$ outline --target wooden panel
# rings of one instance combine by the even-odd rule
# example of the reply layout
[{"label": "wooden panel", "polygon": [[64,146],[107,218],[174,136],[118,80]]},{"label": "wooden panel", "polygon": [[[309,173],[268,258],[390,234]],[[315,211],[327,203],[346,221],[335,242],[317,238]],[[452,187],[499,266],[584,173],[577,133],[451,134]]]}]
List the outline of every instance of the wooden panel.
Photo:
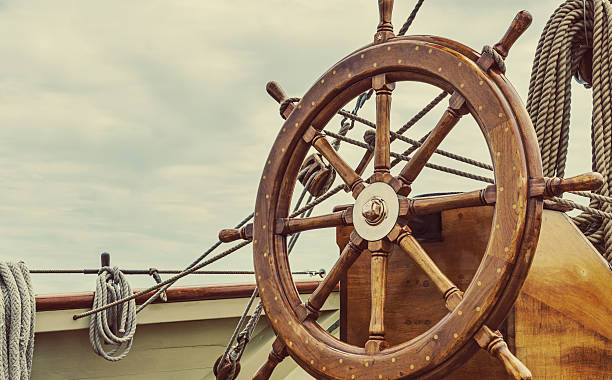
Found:
[{"label": "wooden panel", "polygon": [[[389,258],[389,270],[387,284],[387,302],[385,308],[385,317],[386,339],[392,345],[414,338],[430,328],[448,312],[441,294],[424,272],[398,247],[394,247]],[[486,206],[453,210],[442,213],[442,242],[423,242],[422,246],[445,274],[462,290],[466,289],[474,275],[484,253],[489,236],[493,207]],[[341,284],[341,338],[352,344],[363,346],[368,338],[368,329],[370,314],[370,254],[363,254],[355,263]],[[483,351],[478,353],[462,367],[447,379],[465,379],[477,376],[488,378],[503,379],[507,378],[504,368],[499,362]],[[352,227],[338,228],[337,240],[338,246],[343,246]]]},{"label": "wooden panel", "polygon": [[[502,330],[513,352],[533,372],[533,378],[538,380],[601,379],[612,380],[612,310],[612,274],[607,264],[564,213],[545,209],[539,243],[531,270],[515,306]],[[385,310],[385,323],[387,327],[387,339],[393,344],[415,337],[433,325],[446,313],[442,299],[430,280],[397,248],[390,254],[387,303]],[[487,242],[492,213],[492,207],[484,206],[442,212],[443,242],[422,244],[432,258],[449,278],[464,290],[474,274]],[[363,255],[353,266],[341,284],[341,338],[353,344],[362,345],[367,341],[369,317],[369,255]],[[507,379],[505,372],[499,363],[482,351],[445,379],[471,379],[476,376],[483,378]],[[338,229],[337,240],[339,246],[345,244],[350,228]]]},{"label": "wooden panel", "polygon": [[588,241],[562,213],[547,211],[544,215],[538,249],[531,270],[516,304],[516,342],[518,355],[531,370],[535,379],[555,380],[562,379],[612,379],[612,273],[605,262]]},{"label": "wooden panel", "polygon": [[[156,324],[170,322],[180,322],[198,320],[204,320],[234,318],[241,316],[248,302],[248,298],[221,299],[194,301],[175,303],[157,303],[150,305],[137,315],[138,326],[149,324]],[[64,310],[38,311],[36,315],[36,324],[35,329],[36,333],[58,331],[69,331],[89,328],[90,317],[73,320],[72,315],[87,311],[89,309],[68,309]],[[338,309],[339,301],[339,293],[333,292],[321,309],[326,311]],[[309,295],[301,293],[300,298],[305,303]],[[255,305],[259,302],[259,297],[254,301]]]},{"label": "wooden panel", "polygon": [[[171,288],[167,290],[168,302],[178,302],[208,300],[239,298],[250,297],[254,290],[255,284],[242,284],[240,285],[211,285],[192,287],[183,287]],[[93,292],[88,292],[84,293],[60,294],[36,295],[36,307],[37,311],[63,310],[70,309],[91,308],[93,301]],[[296,283],[296,287],[300,293],[311,293],[319,285],[319,281],[305,281]],[[136,299],[137,304],[141,304],[154,293],[150,292]],[[163,303],[159,298],[155,303]],[[137,289],[134,293],[141,291]]]},{"label": "wooden panel", "polygon": [[[52,332],[36,334],[36,339],[32,375],[32,380],[97,379],[134,379],[151,380],[172,378],[184,380],[213,380],[212,367],[216,358],[221,355],[238,321],[238,317],[184,322],[166,323],[138,326],[132,349],[126,358],[116,363],[110,363],[94,354],[89,343],[88,332],[84,330],[69,332]],[[265,358],[275,337],[274,333],[264,316],[257,327],[241,361],[242,369],[238,380],[251,379],[252,375]],[[310,378],[293,360],[285,360],[276,370],[273,379],[284,379],[291,372],[293,380]],[[337,318],[337,311],[323,312],[319,320],[324,327],[329,327]]]}]

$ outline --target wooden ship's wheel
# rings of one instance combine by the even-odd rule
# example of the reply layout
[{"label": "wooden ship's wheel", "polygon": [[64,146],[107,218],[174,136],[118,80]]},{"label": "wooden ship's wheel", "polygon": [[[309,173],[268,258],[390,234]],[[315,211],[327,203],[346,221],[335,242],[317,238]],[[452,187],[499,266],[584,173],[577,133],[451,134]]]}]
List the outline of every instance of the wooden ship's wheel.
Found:
[{"label": "wooden ship's wheel", "polygon": [[[593,173],[565,180],[543,177],[537,140],[529,116],[516,92],[498,68],[499,62],[530,23],[532,17],[526,12],[520,12],[499,43],[480,54],[454,41],[430,36],[395,37],[391,23],[393,0],[379,0],[380,21],[373,43],[349,55],[323,74],[296,105],[290,104],[283,110],[286,119],[266,161],[258,192],[253,230],[227,231],[226,240],[253,236],[254,260],[258,288],[268,318],[277,335],[268,359],[256,375],[256,379],[268,379],[277,363],[289,355],[313,377],[325,379],[360,379],[439,378],[461,364],[481,346],[503,361],[508,372],[518,379],[530,378],[529,370],[511,354],[497,329],[512,306],[527,275],[538,239],[544,198],[570,190],[591,189],[601,184],[601,176]],[[418,216],[450,209],[484,204],[495,205],[492,230],[482,261],[470,285],[462,290],[453,284],[430,258],[406,225],[399,223],[398,218]],[[411,186],[441,142],[459,120],[470,113],[481,129],[493,162],[495,183],[482,190],[453,195],[426,198],[410,198]],[[424,334],[398,345],[390,346],[385,341],[384,313],[388,256],[393,245],[397,245],[424,270],[443,297],[449,313]],[[390,106],[395,83],[403,81],[423,82],[438,87],[451,95],[448,107],[431,133],[396,177],[390,173]],[[371,255],[371,313],[368,339],[364,347],[351,345],[328,334],[317,322],[318,313],[327,298],[351,265],[362,254]],[[320,285],[305,303],[301,301],[291,276],[287,250],[287,236],[303,230],[352,225],[354,230],[340,257]],[[301,168],[312,146],[333,168],[355,200],[353,205],[326,215],[302,218],[289,218],[291,198]],[[358,95],[372,88],[376,95],[376,129],[374,151],[367,150],[356,170],[349,166],[332,147],[326,138],[325,126],[340,109]],[[367,164],[374,159],[374,173],[368,178],[362,177]],[[284,95],[273,86],[270,90],[280,100]]]}]

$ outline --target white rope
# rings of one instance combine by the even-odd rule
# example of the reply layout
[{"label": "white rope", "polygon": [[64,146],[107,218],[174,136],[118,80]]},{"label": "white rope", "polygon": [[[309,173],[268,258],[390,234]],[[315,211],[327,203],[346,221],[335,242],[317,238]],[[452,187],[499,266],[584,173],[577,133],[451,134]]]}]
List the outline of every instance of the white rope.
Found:
[{"label": "white rope", "polygon": [[0,299],[0,320],[2,324],[0,328],[0,359],[2,363],[0,367],[0,379],[5,380],[19,379],[26,380],[30,378],[34,345],[35,299],[28,269],[23,262],[16,263],[12,262],[0,262],[0,291],[2,295]]},{"label": "white rope", "polygon": [[[119,361],[127,355],[131,348],[136,327],[136,304],[134,299],[117,305],[91,315],[89,331],[90,343],[95,353],[109,361]],[[102,267],[97,278],[93,304],[92,308],[94,309],[115,301],[132,295],[132,290],[123,273],[116,267]],[[104,343],[115,346],[107,352],[102,345]]]}]

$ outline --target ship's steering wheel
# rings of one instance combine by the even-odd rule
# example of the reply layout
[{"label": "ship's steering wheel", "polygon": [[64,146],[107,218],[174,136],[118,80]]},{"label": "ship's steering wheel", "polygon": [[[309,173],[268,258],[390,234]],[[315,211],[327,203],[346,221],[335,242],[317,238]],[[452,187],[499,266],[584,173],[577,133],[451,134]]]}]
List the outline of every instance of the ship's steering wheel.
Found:
[{"label": "ship's steering wheel", "polygon": [[[395,37],[390,23],[393,0],[379,0],[380,22],[373,43],[351,54],[325,72],[295,106],[291,105],[285,110],[287,117],[266,161],[258,191],[253,229],[254,259],[257,282],[266,313],[277,336],[272,353],[255,378],[268,378],[276,363],[288,354],[313,377],[324,379],[364,379],[439,378],[465,361],[481,346],[503,359],[508,370],[517,378],[530,378],[529,371],[508,350],[501,336],[487,326],[498,327],[511,308],[527,275],[539,235],[544,196],[567,190],[569,181],[543,178],[538,144],[529,116],[518,95],[499,69],[497,63],[531,22],[527,12],[520,12],[506,34],[494,48],[480,54],[454,41],[430,36]],[[398,224],[398,217],[424,214],[442,210],[482,204],[495,204],[495,209],[489,241],[481,263],[470,285],[462,292],[442,273],[406,227]],[[409,198],[410,187],[442,140],[461,117],[471,115],[479,126],[487,143],[494,169],[495,184],[476,192],[420,200]],[[422,335],[391,348],[385,343],[384,310],[387,258],[393,244],[400,246],[431,278],[445,299],[450,313]],[[434,129],[396,177],[390,174],[390,105],[395,82],[412,81],[430,84],[451,94],[449,105]],[[371,253],[371,316],[368,340],[364,347],[350,345],[331,336],[316,322],[319,310],[342,276],[359,255]],[[292,278],[287,255],[287,236],[300,231],[351,224],[355,229],[339,259],[306,303],[301,301]],[[291,198],[300,168],[312,146],[333,166],[355,199],[353,207],[326,215],[308,218],[289,218]],[[357,170],[350,167],[331,146],[326,137],[325,126],[340,109],[358,95],[370,89],[376,92],[376,126],[375,149],[365,155]],[[367,179],[362,178],[363,169],[373,157],[375,173]]]}]

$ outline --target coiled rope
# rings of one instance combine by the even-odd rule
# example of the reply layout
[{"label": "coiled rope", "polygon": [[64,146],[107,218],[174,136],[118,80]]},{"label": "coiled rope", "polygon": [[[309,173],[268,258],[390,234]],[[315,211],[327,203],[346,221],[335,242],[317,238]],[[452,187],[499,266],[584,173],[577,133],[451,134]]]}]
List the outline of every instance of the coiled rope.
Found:
[{"label": "coiled rope", "polygon": [[4,380],[17,379],[29,379],[31,373],[34,342],[34,333],[36,306],[30,275],[26,265],[22,262],[17,263],[11,262],[0,262],[0,291],[2,295],[0,299],[0,339],[0,359],[1,363],[0,379]]},{"label": "coiled rope", "polygon": [[571,91],[571,77],[575,75],[584,56],[592,50],[592,72],[593,104],[591,133],[592,139],[592,169],[602,174],[605,178],[603,188],[591,195],[590,208],[597,210],[601,213],[585,212],[574,218],[575,223],[608,261],[612,263],[612,220],[608,218],[612,211],[612,143],[612,80],[611,76],[612,58],[610,51],[612,46],[612,7],[609,0],[567,0],[557,9],[548,21],[539,41],[534,60],[527,103],[527,109],[531,117],[537,134],[542,156],[544,176],[564,177],[569,138]]},{"label": "coiled rope", "polygon": [[[107,360],[115,362],[124,358],[129,352],[132,346],[134,334],[136,330],[136,304],[134,298],[130,301],[113,306],[102,312],[96,313],[91,316],[89,330],[90,343],[95,353]],[[132,290],[123,273],[116,267],[106,267],[101,268],[97,278],[93,304],[94,309],[123,298],[132,295]],[[104,349],[103,342],[114,346],[109,352]]]}]

